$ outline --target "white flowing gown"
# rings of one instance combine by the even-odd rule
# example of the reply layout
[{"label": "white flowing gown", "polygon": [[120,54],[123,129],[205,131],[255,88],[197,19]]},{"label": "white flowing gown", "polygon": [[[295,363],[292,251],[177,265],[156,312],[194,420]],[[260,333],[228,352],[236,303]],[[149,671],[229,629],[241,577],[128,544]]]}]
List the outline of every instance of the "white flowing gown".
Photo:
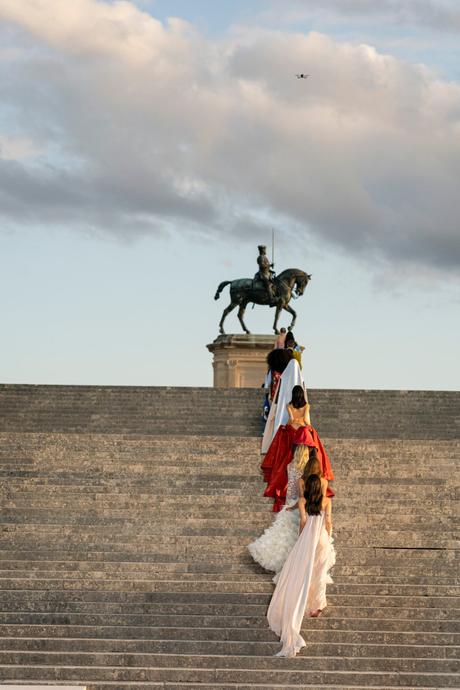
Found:
[{"label": "white flowing gown", "polygon": [[274,398],[265,427],[263,436],[261,453],[266,454],[279,427],[288,422],[289,418],[287,407],[292,398],[292,390],[295,385],[301,385],[306,395],[306,387],[300,367],[296,359],[292,359],[280,377]]},{"label": "white flowing gown", "polygon": [[278,656],[295,656],[306,643],[300,634],[301,624],[306,611],[314,611],[326,608],[326,585],[332,581],[328,573],[335,561],[335,552],[325,526],[325,510],[319,516],[308,516],[306,524],[289,555],[281,571],[267,614],[269,626],[280,638],[283,646]]}]

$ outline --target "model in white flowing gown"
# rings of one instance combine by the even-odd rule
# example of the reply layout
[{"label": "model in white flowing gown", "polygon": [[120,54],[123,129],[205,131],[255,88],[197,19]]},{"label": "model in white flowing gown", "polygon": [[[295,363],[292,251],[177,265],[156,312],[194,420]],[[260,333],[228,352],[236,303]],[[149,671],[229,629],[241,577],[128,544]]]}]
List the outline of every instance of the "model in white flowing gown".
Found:
[{"label": "model in white flowing gown", "polygon": [[[329,498],[322,498],[322,511],[317,515],[308,515],[304,526],[281,571],[267,614],[269,626],[280,638],[282,648],[277,656],[295,656],[306,643],[300,634],[301,624],[306,611],[315,616],[326,607],[326,585],[331,581],[328,572],[334,564],[335,555],[330,536],[330,517],[331,503]],[[299,507],[305,515],[305,502]]]},{"label": "model in white flowing gown", "polygon": [[295,385],[300,385],[304,390],[306,396],[306,387],[300,367],[296,359],[292,359],[287,366],[281,375],[270,409],[267,421],[265,427],[262,442],[261,453],[266,454],[278,428],[283,424],[288,424],[289,416],[287,407],[291,399],[293,389]]},{"label": "model in white flowing gown", "polygon": [[[288,481],[286,499],[286,504],[281,511],[277,513],[272,523],[263,533],[260,537],[247,546],[253,559],[265,569],[276,572],[272,582],[277,583],[280,572],[291,550],[297,541],[299,534],[300,513],[297,506],[299,494],[303,492],[304,480],[312,474],[321,474],[321,465],[315,456],[305,461],[309,456],[309,449],[305,447],[298,447],[292,461],[288,466]],[[328,481],[321,478],[323,496],[326,496]]]}]

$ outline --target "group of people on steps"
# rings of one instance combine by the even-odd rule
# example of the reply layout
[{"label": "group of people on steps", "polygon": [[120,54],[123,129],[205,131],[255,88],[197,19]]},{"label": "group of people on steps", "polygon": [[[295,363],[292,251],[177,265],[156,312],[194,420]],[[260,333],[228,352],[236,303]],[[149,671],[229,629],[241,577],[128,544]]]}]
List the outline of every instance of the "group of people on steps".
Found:
[{"label": "group of people on steps", "polygon": [[332,581],[329,572],[336,560],[332,536],[332,498],[334,494],[329,484],[334,478],[330,460],[316,430],[311,424],[307,392],[302,373],[301,353],[304,349],[298,346],[291,331],[282,330],[273,350],[267,355],[268,371],[265,382],[266,396],[264,415],[266,421],[262,443],[263,461],[261,467],[267,486],[263,495],[273,499],[274,520],[261,536],[248,546],[253,559],[264,568],[275,573],[273,579],[276,585],[267,614],[269,626],[280,638],[282,647],[277,656],[294,657],[306,643],[300,634],[304,614],[317,618],[326,607],[326,585]]}]

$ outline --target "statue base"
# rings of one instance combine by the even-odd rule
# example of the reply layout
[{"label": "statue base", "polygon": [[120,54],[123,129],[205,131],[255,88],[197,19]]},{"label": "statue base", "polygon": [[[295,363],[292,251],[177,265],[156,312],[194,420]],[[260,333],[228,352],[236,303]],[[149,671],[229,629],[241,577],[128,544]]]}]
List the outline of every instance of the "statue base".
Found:
[{"label": "statue base", "polygon": [[229,334],[218,336],[212,343],[207,345],[208,350],[213,354],[213,386],[222,388],[259,387],[263,385],[267,370],[266,357],[269,351],[273,349],[277,335]]}]

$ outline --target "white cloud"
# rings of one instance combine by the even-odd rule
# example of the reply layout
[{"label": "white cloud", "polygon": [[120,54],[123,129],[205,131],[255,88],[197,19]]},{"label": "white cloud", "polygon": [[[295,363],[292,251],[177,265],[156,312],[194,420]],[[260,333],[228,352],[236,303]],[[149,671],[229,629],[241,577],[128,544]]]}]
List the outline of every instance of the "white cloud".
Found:
[{"label": "white cloud", "polygon": [[34,158],[42,151],[33,141],[23,138],[0,136],[0,158],[7,160],[11,160],[20,161],[25,159]]},{"label": "white cloud", "polygon": [[[0,16],[7,24],[4,35],[17,49],[0,54],[0,82],[3,93],[4,129],[14,125],[14,137],[34,142],[44,150],[40,165],[0,159],[0,211],[7,222],[44,222],[127,235],[179,226],[181,231],[234,232],[240,237],[245,223],[252,235],[270,219],[299,234],[302,242],[316,237],[355,255],[446,270],[459,266],[458,225],[460,202],[457,190],[460,164],[460,86],[439,80],[430,70],[379,53],[370,46],[339,42],[317,32],[306,35],[243,28],[217,40],[203,39],[190,24],[172,19],[167,27],[129,2],[106,3],[89,0],[63,4],[60,0],[0,0]],[[298,81],[293,76],[299,67],[313,73],[309,81]]]},{"label": "white cloud", "polygon": [[305,0],[270,0],[268,7],[261,13],[260,18],[270,23],[293,24],[308,21],[322,20],[355,22],[376,22],[379,26],[383,23],[412,27],[417,26],[433,30],[454,33],[460,31],[460,8],[457,0],[321,0],[321,2],[305,2]]}]

